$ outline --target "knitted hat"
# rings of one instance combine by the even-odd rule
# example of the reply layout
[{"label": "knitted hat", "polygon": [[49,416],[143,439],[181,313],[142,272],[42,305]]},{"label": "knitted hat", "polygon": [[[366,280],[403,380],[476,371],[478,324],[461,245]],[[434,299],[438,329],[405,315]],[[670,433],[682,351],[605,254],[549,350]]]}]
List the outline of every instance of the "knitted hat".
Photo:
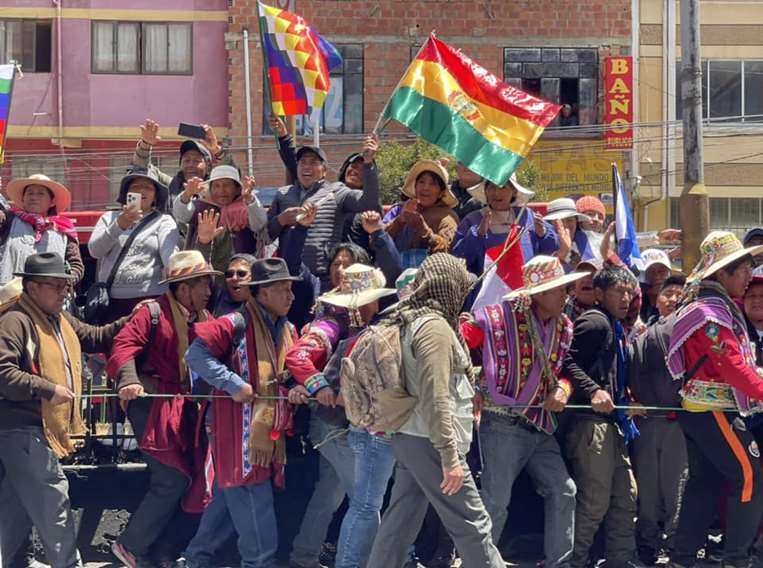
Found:
[{"label": "knitted hat", "polygon": [[601,200],[594,196],[588,195],[584,195],[575,202],[577,212],[585,214],[586,212],[593,211],[599,213],[602,217],[606,218],[606,209]]}]

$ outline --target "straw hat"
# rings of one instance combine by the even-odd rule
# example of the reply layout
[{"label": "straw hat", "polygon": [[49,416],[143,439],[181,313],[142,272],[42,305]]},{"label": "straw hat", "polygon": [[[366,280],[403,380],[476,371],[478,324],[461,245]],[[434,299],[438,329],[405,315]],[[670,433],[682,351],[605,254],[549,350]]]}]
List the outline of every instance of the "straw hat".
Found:
[{"label": "straw hat", "polygon": [[339,287],[319,297],[318,301],[341,307],[353,309],[368,304],[386,296],[396,294],[396,290],[385,288],[386,280],[382,272],[378,269],[365,265],[356,263],[348,267],[344,272]]},{"label": "straw hat", "polygon": [[410,198],[415,199],[415,187],[416,181],[420,174],[427,172],[431,173],[439,178],[444,182],[445,190],[442,196],[442,200],[448,207],[452,208],[458,205],[458,200],[449,188],[449,178],[448,173],[444,166],[438,162],[433,160],[422,160],[415,163],[408,173],[401,192]]},{"label": "straw hat", "polygon": [[6,194],[10,200],[20,207],[22,203],[24,191],[28,186],[35,185],[46,187],[53,195],[55,202],[55,208],[57,213],[61,213],[69,208],[71,204],[71,193],[65,186],[52,180],[48,177],[42,174],[35,174],[27,178],[12,180],[6,187]]},{"label": "straw hat", "polygon": [[14,300],[23,293],[22,283],[22,277],[16,277],[0,287],[0,307]]},{"label": "straw hat", "polygon": [[570,198],[558,198],[548,203],[547,213],[543,218],[543,220],[548,221],[560,220],[573,217],[577,217],[579,221],[591,222],[590,217],[581,213],[577,210],[575,202]]},{"label": "straw hat", "polygon": [[187,280],[203,276],[218,276],[223,274],[213,269],[206,261],[201,252],[193,250],[175,252],[169,259],[169,265],[166,271],[166,278],[159,283],[162,284]]},{"label": "straw hat", "polygon": [[734,233],[726,231],[711,231],[702,242],[700,246],[701,259],[697,264],[688,279],[690,281],[695,281],[707,278],[722,268],[747,255],[754,256],[763,252],[763,245],[754,246],[745,248]]},{"label": "straw hat", "polygon": [[[535,193],[532,191],[519,184],[516,172],[510,177],[509,181],[517,191],[514,201],[513,206],[522,207],[525,205],[534,197]],[[487,204],[487,200],[485,188],[488,181],[485,180],[467,189],[471,196],[484,204]]]},{"label": "straw hat", "polygon": [[559,258],[539,254],[523,265],[523,287],[508,294],[505,298],[513,298],[521,294],[530,295],[546,291],[572,283],[589,275],[589,272],[573,272],[566,275]]}]

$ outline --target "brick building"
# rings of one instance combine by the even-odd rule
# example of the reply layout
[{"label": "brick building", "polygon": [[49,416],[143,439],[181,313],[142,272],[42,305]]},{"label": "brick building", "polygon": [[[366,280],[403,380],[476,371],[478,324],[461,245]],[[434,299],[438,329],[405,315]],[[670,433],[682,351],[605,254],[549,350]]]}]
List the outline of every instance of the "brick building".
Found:
[{"label": "brick building", "polygon": [[[631,0],[374,0],[280,0],[281,7],[295,9],[321,34],[340,48],[345,59],[343,68],[333,73],[333,86],[324,111],[325,129],[321,138],[334,168],[359,145],[361,134],[372,130],[384,105],[412,58],[433,29],[441,39],[459,48],[501,78],[549,100],[571,104],[581,127],[602,122],[603,57],[630,53],[632,33]],[[236,147],[246,140],[243,49],[243,30],[249,30],[253,134],[267,136],[254,140],[256,171],[260,185],[277,185],[283,178],[282,172],[271,164],[278,162],[267,126],[263,127],[262,59],[259,48],[256,0],[229,0],[229,30],[226,36],[230,101],[228,110],[231,141]],[[623,152],[603,153],[601,131],[583,128],[562,131],[547,130],[531,158],[541,169],[542,184],[550,190],[549,197],[578,193],[610,193],[610,162],[623,163]],[[389,127],[384,134],[400,139],[406,132],[398,125]]]}]

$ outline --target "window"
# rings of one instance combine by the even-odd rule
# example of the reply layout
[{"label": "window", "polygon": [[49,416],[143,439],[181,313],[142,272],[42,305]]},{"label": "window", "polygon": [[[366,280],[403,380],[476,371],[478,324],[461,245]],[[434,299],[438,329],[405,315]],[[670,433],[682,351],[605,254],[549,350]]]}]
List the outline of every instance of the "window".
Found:
[{"label": "window", "polygon": [[[703,60],[701,64],[702,76],[702,115],[704,119],[714,122],[763,122],[763,65],[763,61],[717,60]],[[681,62],[677,61],[676,66],[677,82],[676,86],[677,100],[677,118],[682,119]]]},{"label": "window", "polygon": [[[343,60],[343,64],[331,72],[331,86],[323,106],[320,119],[322,132],[333,134],[355,134],[363,132],[363,45],[335,45]],[[310,116],[297,116],[297,133],[301,135],[312,135],[312,120]],[[264,134],[270,134],[268,120],[271,110],[271,105],[266,93],[263,108],[263,130]]]},{"label": "window", "polygon": [[150,23],[100,21],[92,23],[92,73],[159,74],[169,75],[180,74],[192,74],[193,67],[192,46],[192,23]]},{"label": "window", "polygon": [[504,48],[504,81],[529,93],[555,103],[571,105],[572,114],[564,126],[596,124],[597,118],[598,81],[599,70],[597,49],[589,48]]},{"label": "window", "polygon": [[50,21],[16,20],[0,20],[0,65],[14,61],[21,65],[22,72],[50,72],[52,56],[52,26]]},{"label": "window", "polygon": [[[710,215],[710,226],[711,230],[720,229],[733,232],[741,238],[751,227],[763,225],[763,200],[756,198],[718,198],[710,197],[709,201]],[[680,199],[673,196],[670,200],[671,212],[671,227],[680,228]]]}]

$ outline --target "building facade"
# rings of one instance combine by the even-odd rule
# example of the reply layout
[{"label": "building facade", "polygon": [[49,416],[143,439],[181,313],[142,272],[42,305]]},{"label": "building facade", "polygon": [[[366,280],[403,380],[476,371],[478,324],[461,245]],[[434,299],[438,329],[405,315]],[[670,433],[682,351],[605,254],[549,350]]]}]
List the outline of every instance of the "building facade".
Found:
[{"label": "building facade", "polygon": [[[16,177],[41,170],[73,188],[75,208],[100,208],[112,200],[145,117],[159,121],[165,143],[158,153],[161,167],[169,171],[177,166],[177,123],[210,123],[233,150],[237,163],[246,171],[251,147],[254,173],[260,186],[281,185],[284,175],[267,122],[268,115],[259,42],[256,0],[61,0],[61,10],[43,0],[13,0],[14,6],[0,11],[0,62],[15,60],[21,63],[25,78],[17,81],[12,105],[7,156],[1,175]],[[632,54],[634,0],[272,0],[272,4],[296,11],[339,49],[345,62],[332,73],[332,89],[322,114],[321,144],[327,149],[333,176],[345,157],[357,149],[364,134],[371,131],[403,72],[431,31],[513,85],[552,101],[570,105],[573,117],[567,126],[549,128],[531,154],[547,198],[586,193],[608,196],[611,192],[611,162],[619,163],[626,181],[632,177],[630,151],[606,151],[601,126],[605,109],[604,58]],[[393,124],[383,132],[388,139],[411,140],[405,128]],[[299,132],[310,135],[310,122],[298,119]],[[249,73],[244,62],[244,34],[248,35]],[[251,93],[249,114],[245,98],[247,78]]]},{"label": "building facade", "polygon": [[[701,1],[701,43],[704,134],[705,184],[710,196],[710,227],[730,229],[740,234],[751,227],[763,224],[763,39],[763,3],[756,0],[713,1]],[[681,68],[680,1],[641,0],[639,8],[640,120],[646,125],[638,130],[638,167],[642,178],[639,195],[641,221],[648,229],[680,225],[678,200],[683,184],[682,107],[680,82]]]},{"label": "building facade", "polygon": [[[575,2],[555,0],[422,0],[414,1],[392,0],[280,0],[274,4],[294,9],[327,39],[338,46],[344,57],[343,67],[332,73],[332,91],[325,104],[321,145],[326,147],[334,173],[345,157],[355,151],[363,134],[372,131],[392,91],[430,32],[464,52],[499,77],[527,91],[553,101],[571,105],[577,128],[548,129],[529,158],[540,169],[541,185],[548,189],[547,198],[579,193],[611,194],[611,161],[627,168],[628,152],[603,152],[602,130],[592,126],[601,123],[603,111],[603,63],[606,56],[631,54],[632,26],[632,0],[580,0]],[[268,135],[267,121],[268,105],[263,103],[262,63],[257,32],[256,0],[231,0],[229,33],[227,39],[230,100],[229,113],[231,140],[246,140],[245,74],[243,40],[245,30],[249,33],[252,133]],[[272,140],[255,140],[255,172],[261,185],[279,184],[283,177]],[[392,124],[383,134],[396,139],[405,139],[406,130]]]},{"label": "building facade", "polygon": [[[3,179],[42,172],[66,184],[73,191],[73,208],[100,209],[112,202],[145,118],[156,119],[162,126],[162,137],[170,140],[176,136],[178,122],[211,124],[224,137],[228,123],[228,98],[224,38],[227,28],[227,4],[225,0],[61,0],[59,7],[44,0],[18,0],[0,10],[0,63],[17,61],[24,77],[17,76],[12,100]],[[177,167],[176,142],[158,149],[159,162],[170,170]]]}]

